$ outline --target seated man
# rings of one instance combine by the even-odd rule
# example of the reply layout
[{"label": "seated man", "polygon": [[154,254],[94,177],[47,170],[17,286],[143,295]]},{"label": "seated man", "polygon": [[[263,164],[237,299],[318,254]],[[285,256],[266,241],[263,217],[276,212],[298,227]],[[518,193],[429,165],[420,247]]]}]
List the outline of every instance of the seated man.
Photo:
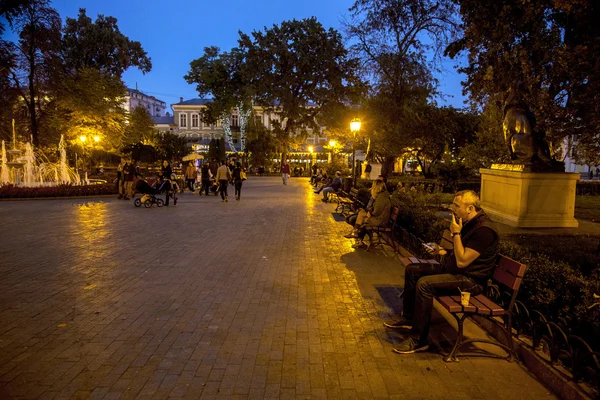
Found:
[{"label": "seated man", "polygon": [[372,209],[367,204],[367,210],[360,210],[357,216],[354,227],[355,228],[351,234],[344,236],[347,238],[358,238],[357,242],[352,246],[355,248],[361,248],[367,246],[363,243],[363,239],[367,232],[365,228],[367,226],[387,226],[390,217],[391,207],[391,201],[389,193],[387,192],[385,183],[381,180],[375,180],[371,188]]},{"label": "seated man", "polygon": [[[457,193],[451,206],[452,216],[450,227],[453,250],[448,253],[440,265],[418,264],[407,266],[405,273],[404,300],[404,312],[398,321],[383,323],[387,328],[400,329],[409,332],[409,337],[393,349],[400,354],[409,354],[429,349],[428,338],[434,295],[458,295],[458,290],[470,292],[473,296],[481,293],[488,279],[493,275],[499,248],[499,234],[496,227],[480,207],[480,200],[476,193],[468,189]],[[442,254],[440,247],[436,245],[432,252]]]},{"label": "seated man", "polygon": [[328,199],[328,194],[331,192],[336,192],[340,190],[343,184],[340,171],[336,171],[335,176],[331,183],[321,189],[323,193],[323,197],[322,201],[327,203]]}]

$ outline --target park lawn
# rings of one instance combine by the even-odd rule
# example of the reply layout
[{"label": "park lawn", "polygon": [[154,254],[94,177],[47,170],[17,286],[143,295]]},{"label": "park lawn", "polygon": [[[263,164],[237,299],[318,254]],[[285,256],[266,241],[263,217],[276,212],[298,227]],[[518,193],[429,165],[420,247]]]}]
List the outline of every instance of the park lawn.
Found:
[{"label": "park lawn", "polygon": [[580,195],[576,196],[575,211],[575,218],[578,219],[588,220],[594,222],[600,222],[600,196],[594,196]]}]

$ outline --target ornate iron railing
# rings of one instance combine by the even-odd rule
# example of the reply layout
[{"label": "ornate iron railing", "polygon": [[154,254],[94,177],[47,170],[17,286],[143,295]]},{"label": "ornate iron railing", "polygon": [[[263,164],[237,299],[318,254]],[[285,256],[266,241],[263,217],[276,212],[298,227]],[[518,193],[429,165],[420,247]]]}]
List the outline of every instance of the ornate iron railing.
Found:
[{"label": "ornate iron railing", "polygon": [[[569,330],[562,327],[555,322],[549,321],[539,310],[530,310],[522,301],[517,300],[513,312],[513,328],[516,337],[523,336],[529,338],[529,341],[522,341],[523,344],[533,349],[564,376],[572,380],[576,383],[585,385],[594,392],[590,396],[600,398],[600,352],[596,351],[582,338],[576,335],[569,334]],[[402,227],[398,227],[397,238],[398,244],[417,257],[422,258],[432,257],[425,251],[422,240]],[[507,293],[501,292],[497,286],[489,283],[486,295],[505,308],[511,296]],[[589,310],[600,305],[600,301],[588,306]],[[594,299],[600,299],[599,295],[594,295]]]}]

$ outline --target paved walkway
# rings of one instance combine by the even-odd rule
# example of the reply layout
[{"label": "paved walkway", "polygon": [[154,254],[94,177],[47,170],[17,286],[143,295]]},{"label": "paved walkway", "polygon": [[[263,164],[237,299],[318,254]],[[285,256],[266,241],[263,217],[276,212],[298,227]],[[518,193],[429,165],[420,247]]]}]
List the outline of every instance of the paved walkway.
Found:
[{"label": "paved walkway", "polygon": [[495,359],[462,357],[460,363],[445,363],[436,351],[400,357],[390,351],[399,336],[384,329],[380,321],[390,311],[379,295],[402,285],[402,270],[395,256],[388,252],[372,254],[350,248],[351,242],[341,237],[349,228],[332,217],[333,205],[323,203],[310,189],[305,178],[295,178],[285,187],[278,178],[251,178],[244,184],[242,201],[222,203],[219,198],[183,194],[177,207],[144,209],[117,199],[0,202],[0,398],[150,398],[255,399],[270,398],[293,399],[531,399],[553,397],[518,364]]}]

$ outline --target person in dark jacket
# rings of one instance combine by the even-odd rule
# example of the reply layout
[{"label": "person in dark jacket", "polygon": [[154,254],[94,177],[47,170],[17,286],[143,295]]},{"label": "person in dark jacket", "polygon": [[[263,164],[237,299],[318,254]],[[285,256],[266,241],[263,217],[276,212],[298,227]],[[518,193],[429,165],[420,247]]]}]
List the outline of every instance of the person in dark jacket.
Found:
[{"label": "person in dark jacket", "polygon": [[[499,234],[497,228],[481,208],[479,198],[475,192],[467,190],[457,193],[451,206],[452,216],[450,227],[450,234],[454,249],[446,255],[442,263],[438,265],[426,264],[415,264],[407,266],[405,272],[404,313],[397,321],[384,323],[385,327],[407,331],[409,335],[404,341],[395,347],[394,352],[401,354],[409,354],[429,349],[428,338],[434,295],[458,295],[459,290],[476,295],[482,292],[487,281],[492,277],[496,263],[499,246]],[[444,254],[445,250],[434,244],[432,253]]]},{"label": "person in dark jacket", "polygon": [[328,194],[331,192],[337,192],[341,189],[343,182],[342,183],[341,172],[336,170],[335,177],[330,184],[322,188],[323,197],[322,201],[326,203],[329,199],[328,198]]},{"label": "person in dark jacket", "polygon": [[235,189],[235,197],[237,201],[239,201],[241,197],[241,190],[243,181],[244,179],[245,181],[246,177],[245,171],[241,168],[241,163],[237,162],[235,167],[232,173],[233,181]]},{"label": "person in dark jacket", "polygon": [[210,178],[211,180],[212,174],[209,162],[207,162],[202,165],[201,170],[201,187],[198,195],[202,195],[202,191],[207,197],[209,194],[209,189],[211,185]]},{"label": "person in dark jacket", "polygon": [[171,188],[172,186],[170,181],[173,173],[169,161],[165,160],[163,162],[163,166],[159,175],[162,181],[161,186],[161,191],[165,191],[166,194],[165,205],[169,207],[169,202],[170,198],[175,196],[171,194]]}]

